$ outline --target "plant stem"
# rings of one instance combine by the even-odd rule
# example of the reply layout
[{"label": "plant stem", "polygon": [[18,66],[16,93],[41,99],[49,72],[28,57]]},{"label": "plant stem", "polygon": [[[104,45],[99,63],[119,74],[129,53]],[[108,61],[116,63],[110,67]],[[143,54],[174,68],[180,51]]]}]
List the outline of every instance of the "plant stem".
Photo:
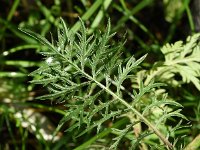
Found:
[{"label": "plant stem", "polygon": [[74,149],[75,150],[81,150],[85,149],[94,142],[98,139],[99,139],[109,134],[112,130],[111,128],[118,128],[119,127],[128,121],[128,119],[126,118],[124,118],[118,121],[114,124],[113,125],[112,127],[108,128],[95,136],[86,142],[79,146]]},{"label": "plant stem", "polygon": [[188,144],[184,150],[198,150],[196,149],[200,148],[200,134],[189,144]]},{"label": "plant stem", "polygon": [[192,32],[193,34],[195,30],[195,28],[194,21],[193,21],[191,12],[189,7],[189,3],[188,0],[187,1],[185,0],[184,3],[184,4],[188,18],[188,23],[189,21],[190,28]]},{"label": "plant stem", "polygon": [[[87,20],[91,17],[101,4],[102,4],[103,0],[99,0],[95,1],[95,2],[90,8],[81,18],[83,21]],[[81,24],[79,20],[71,29],[72,32],[75,33],[78,31],[81,26]]]},{"label": "plant stem", "polygon": [[0,41],[2,39],[6,30],[6,29],[10,23],[11,19],[13,18],[14,14],[17,9],[19,5],[20,0],[15,0],[9,13],[6,19],[6,23],[4,27],[2,29],[0,37]]},{"label": "plant stem", "polygon": [[129,13],[130,14],[124,15],[126,16],[121,17],[117,23],[117,24],[112,30],[112,32],[114,32],[118,30],[118,28],[120,28],[128,19],[129,21],[130,16],[132,16],[147,6],[153,2],[153,0],[143,0],[139,3],[133,8],[132,9]]},{"label": "plant stem", "polygon": [[89,34],[93,32],[95,28],[96,28],[100,25],[99,24],[103,17],[105,12],[108,8],[110,5],[112,1],[113,0],[105,0],[103,4],[102,3],[103,7],[103,8],[99,10],[99,11],[94,20],[89,31],[88,32]]},{"label": "plant stem", "polygon": [[[139,118],[140,119],[151,129],[155,132],[155,133],[163,142],[164,143],[171,149],[173,149],[173,145],[169,142],[159,130],[151,123],[139,112],[123,99],[117,95],[107,87],[105,86],[101,83],[96,80],[88,74],[86,73],[78,67],[74,65],[72,65],[76,68],[75,69],[80,72],[90,80],[95,82],[97,85],[103,89],[105,89],[105,91],[111,95],[116,99],[117,99],[124,105],[135,113]],[[73,64],[72,62],[69,63]]]}]

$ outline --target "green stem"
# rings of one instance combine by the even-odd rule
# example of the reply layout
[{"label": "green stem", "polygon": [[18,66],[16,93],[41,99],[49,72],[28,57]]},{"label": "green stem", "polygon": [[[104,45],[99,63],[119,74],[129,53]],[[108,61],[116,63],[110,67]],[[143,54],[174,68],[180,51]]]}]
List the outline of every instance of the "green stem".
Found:
[{"label": "green stem", "polygon": [[[168,33],[169,33],[166,38],[164,42],[165,43],[169,43],[170,41],[174,36],[174,34],[177,32],[175,32],[177,27],[179,27],[177,25],[180,20],[183,16],[183,14],[186,8],[184,6],[182,7],[177,11],[176,10],[176,14],[173,20],[173,22],[170,27]],[[189,1],[190,0],[184,0],[184,5],[188,5]]]},{"label": "green stem", "polygon": [[16,140],[13,134],[12,128],[11,128],[9,119],[7,115],[5,115],[5,119],[8,131],[12,140],[13,144],[15,148],[15,150],[18,150],[18,148]]},{"label": "green stem", "polygon": [[11,104],[15,105],[24,106],[22,105],[27,106],[33,107],[40,108],[53,112],[57,113],[61,115],[66,115],[66,112],[60,109],[58,109],[54,106],[55,107],[47,106],[35,103],[29,103],[18,102],[14,103]]},{"label": "green stem", "polygon": [[153,34],[149,31],[145,25],[140,22],[137,18],[132,15],[131,16],[128,14],[131,14],[131,11],[127,8],[126,7],[127,6],[124,6],[125,5],[123,1],[122,2],[123,5],[125,8],[123,8],[123,9],[117,5],[114,5],[114,6],[119,12],[123,13],[124,16],[128,16],[129,17],[129,21],[130,20],[134,23],[144,32],[153,40],[154,40],[154,42],[158,44],[158,42],[155,38]]},{"label": "green stem", "polygon": [[[107,87],[105,86],[101,83],[94,79],[90,75],[86,73],[82,70],[76,66],[74,65],[73,65],[77,70],[78,71],[79,71],[90,80],[95,82],[98,86],[105,90],[105,91],[111,95],[116,99],[117,99],[124,105],[135,113],[147,126],[155,132],[155,133],[163,142],[164,143],[171,149],[173,149],[173,145],[168,141],[156,127],[151,123],[139,112],[123,99],[117,95]],[[69,63],[73,64],[72,62]]]},{"label": "green stem", "polygon": [[189,144],[188,144],[184,150],[196,150],[200,148],[200,134]]},{"label": "green stem", "polygon": [[108,8],[110,5],[112,1],[113,0],[105,0],[103,4],[102,3],[103,7],[102,10],[101,8],[94,20],[91,26],[89,31],[88,32],[89,34],[92,33],[95,28],[99,26],[99,24],[102,19],[104,15],[104,13]]},{"label": "green stem", "polygon": [[131,10],[129,14],[123,16],[117,23],[117,25],[111,30],[114,32],[118,30],[118,28],[120,28],[124,23],[125,22],[128,20],[129,20],[130,16],[132,16],[137,13],[137,12],[141,10],[153,2],[153,0],[144,0],[142,1]]},{"label": "green stem", "polygon": [[[102,4],[103,0],[96,0],[95,2],[90,8],[81,18],[83,21],[88,20],[100,6]],[[72,32],[75,33],[78,31],[81,26],[81,24],[79,20],[71,29]]]},{"label": "green stem", "polygon": [[193,33],[195,29],[194,21],[193,21],[191,12],[189,7],[189,3],[188,0],[185,0],[184,3],[184,4],[188,18],[189,23],[190,27],[190,28],[192,32]]},{"label": "green stem", "polygon": [[89,140],[81,145],[75,148],[74,150],[81,150],[85,149],[90,145],[96,141],[98,139],[102,138],[112,132],[112,128],[117,128],[124,124],[124,123],[128,122],[128,119],[126,118],[124,118],[120,120],[114,124],[113,125],[112,127],[106,129]]},{"label": "green stem", "polygon": [[20,0],[15,0],[13,5],[12,6],[12,7],[7,17],[7,21],[10,21],[12,18],[19,4]]},{"label": "green stem", "polygon": [[33,44],[29,44],[27,45],[22,45],[12,48],[7,51],[4,51],[3,55],[6,56],[12,53],[16,53],[14,52],[22,50],[27,49],[37,49],[42,47],[39,45]]},{"label": "green stem", "polygon": [[15,0],[13,5],[12,6],[12,7],[6,19],[6,23],[7,22],[3,28],[2,29],[0,37],[0,41],[2,39],[7,28],[7,27],[9,24],[16,10],[19,5],[20,0]]}]

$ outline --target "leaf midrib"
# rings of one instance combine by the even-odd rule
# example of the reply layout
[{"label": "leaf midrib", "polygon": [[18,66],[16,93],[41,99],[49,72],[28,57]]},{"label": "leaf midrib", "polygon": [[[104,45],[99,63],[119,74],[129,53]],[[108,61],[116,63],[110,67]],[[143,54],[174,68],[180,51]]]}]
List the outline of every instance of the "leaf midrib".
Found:
[{"label": "leaf midrib", "polygon": [[117,99],[124,105],[128,108],[140,118],[146,125],[152,129],[155,133],[163,142],[164,143],[171,149],[173,149],[173,146],[164,136],[156,127],[155,129],[155,125],[154,125],[147,119],[138,111],[134,108],[128,103],[123,99],[117,95],[107,87],[101,83],[85,72],[76,65],[72,64],[74,63],[68,60],[71,65],[78,71],[81,73],[90,80],[96,83],[99,87],[103,89],[108,93],[111,95],[116,99]]}]

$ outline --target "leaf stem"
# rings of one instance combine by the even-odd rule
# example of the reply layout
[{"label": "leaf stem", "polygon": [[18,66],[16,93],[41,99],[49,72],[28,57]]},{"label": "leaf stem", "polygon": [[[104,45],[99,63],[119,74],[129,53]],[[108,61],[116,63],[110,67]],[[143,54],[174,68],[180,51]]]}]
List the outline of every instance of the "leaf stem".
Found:
[{"label": "leaf stem", "polygon": [[[150,122],[139,112],[123,99],[117,95],[107,87],[105,86],[101,83],[96,80],[88,74],[84,72],[84,71],[77,67],[75,68],[90,80],[95,82],[98,86],[105,90],[105,91],[111,95],[116,99],[117,99],[124,105],[135,113],[148,127],[152,129],[155,133],[163,142],[164,143],[171,149],[173,149],[173,145],[169,142],[159,130]],[[72,65],[72,62],[71,63]]]}]

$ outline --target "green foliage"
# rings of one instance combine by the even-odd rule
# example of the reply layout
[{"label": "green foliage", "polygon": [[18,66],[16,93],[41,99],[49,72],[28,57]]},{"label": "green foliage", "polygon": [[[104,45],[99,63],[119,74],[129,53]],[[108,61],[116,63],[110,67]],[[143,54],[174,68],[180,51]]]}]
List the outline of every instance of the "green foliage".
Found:
[{"label": "green foliage", "polygon": [[[116,131],[117,137],[113,139],[116,141],[111,145],[110,149],[116,149],[119,142],[129,133],[133,137],[129,138],[130,142],[130,148],[144,139],[153,133],[157,135],[156,139],[160,139],[166,147],[173,148],[166,135],[170,136],[169,129],[165,129],[165,136],[160,131],[159,126],[165,124],[168,119],[174,116],[186,119],[180,112],[180,109],[174,111],[171,106],[181,107],[181,105],[176,102],[168,100],[165,96],[157,95],[154,91],[162,85],[162,84],[150,82],[144,86],[141,79],[139,91],[129,92],[124,86],[125,81],[130,82],[131,75],[135,74],[138,67],[146,57],[145,55],[136,61],[134,57],[130,57],[127,61],[123,61],[120,57],[122,51],[123,41],[112,45],[109,40],[115,35],[110,33],[110,22],[108,21],[107,29],[104,34],[87,35],[87,30],[84,24],[81,20],[81,32],[70,32],[61,18],[61,26],[58,30],[58,42],[53,41],[52,44],[42,36],[27,29],[22,29],[20,30],[36,39],[42,44],[48,47],[49,51],[40,53],[45,56],[46,62],[37,70],[30,74],[33,76],[40,76],[40,79],[34,80],[31,83],[41,84],[47,88],[50,93],[39,98],[42,99],[48,99],[61,103],[65,103],[66,109],[66,114],[59,124],[63,124],[72,119],[72,125],[66,130],[69,132],[74,132],[74,136],[77,138],[85,134],[91,132],[92,128],[97,128],[97,133],[102,132],[105,127],[104,123],[111,119],[115,120],[119,117],[128,116],[128,117],[132,123],[128,124],[126,128],[121,130],[117,129],[112,130]],[[145,131],[151,130],[151,134],[142,130],[139,134],[145,134],[139,138],[137,134],[129,131],[137,125],[142,123],[143,122],[150,128]],[[129,93],[129,96],[124,96],[125,93]],[[156,115],[155,109],[160,113]],[[145,98],[147,96],[150,98]]]},{"label": "green foliage", "polygon": [[[153,66],[151,70],[147,72],[142,72],[147,75],[147,77],[144,84],[148,84],[152,79],[156,79],[157,81],[166,82],[171,85],[174,86],[181,86],[181,84],[186,83],[192,82],[199,91],[200,89],[200,83],[199,79],[200,75],[200,63],[199,65],[200,59],[200,44],[199,42],[200,34],[196,34],[187,38],[186,45],[185,43],[184,45],[182,41],[179,41],[173,44],[167,44],[161,48],[161,52],[163,53],[165,60],[162,62],[158,62]],[[182,77],[182,78],[181,82],[174,77],[178,75]]]},{"label": "green foliage", "polygon": [[[142,149],[166,149],[166,145],[161,142],[162,135],[173,144],[174,149],[199,149],[199,119],[199,74],[198,58],[199,44],[198,35],[191,36],[186,43],[168,44],[162,48],[170,52],[160,52],[163,43],[174,42],[179,39],[183,40],[188,35],[198,30],[198,5],[192,6],[197,0],[168,1],[140,0],[129,1],[121,0],[117,1],[107,0],[85,0],[77,1],[69,0],[65,1],[61,0],[47,1],[37,0],[33,1],[25,0],[16,0],[12,2],[3,0],[0,6],[0,47],[1,51],[0,60],[0,133],[1,137],[0,144],[0,149],[51,149],[55,150],[66,149],[73,149],[77,150],[90,149]],[[67,65],[54,49],[63,50],[64,54],[71,41],[73,49],[67,54],[77,66],[92,78],[86,78],[71,65]],[[19,31],[17,27],[28,28],[40,34],[30,33],[44,42],[42,46],[32,37]],[[61,15],[70,29],[67,38],[63,36],[64,28],[60,22]],[[109,16],[112,26],[108,35],[102,34],[99,30],[106,33],[106,21]],[[39,67],[41,68],[33,73],[34,81],[30,82],[28,74]],[[87,28],[77,33],[82,25],[81,20],[86,24]],[[93,78],[112,92],[107,91],[92,80]],[[49,99],[52,101],[39,101],[35,98],[40,95],[44,99]],[[191,121],[189,125],[180,125],[186,123],[184,114]],[[148,128],[140,117],[146,118],[146,124],[150,123]],[[58,33],[60,39],[54,36],[57,28],[59,28]],[[107,49],[101,47],[101,51],[97,52],[104,42]],[[46,61],[41,60],[41,56],[38,52],[45,56]],[[120,40],[126,31],[126,40]],[[120,101],[118,97],[128,103],[131,107]],[[180,52],[188,53],[182,58]],[[61,44],[66,39],[71,39],[67,43]],[[172,61],[166,58],[172,54]],[[45,95],[47,91],[49,87],[49,96]],[[178,117],[184,118],[183,121],[179,121]],[[52,40],[46,40],[42,37],[49,39],[52,35]],[[186,44],[190,48],[186,52]],[[117,30],[117,34],[110,34]],[[193,54],[196,48],[198,53]],[[162,134],[159,139],[158,136],[160,132]],[[174,45],[180,50],[175,50]],[[63,45],[62,49],[57,45]],[[134,59],[142,57],[138,61]],[[155,127],[153,132],[151,125]],[[131,109],[137,110],[140,114]],[[103,41],[108,37],[107,41]]]}]

